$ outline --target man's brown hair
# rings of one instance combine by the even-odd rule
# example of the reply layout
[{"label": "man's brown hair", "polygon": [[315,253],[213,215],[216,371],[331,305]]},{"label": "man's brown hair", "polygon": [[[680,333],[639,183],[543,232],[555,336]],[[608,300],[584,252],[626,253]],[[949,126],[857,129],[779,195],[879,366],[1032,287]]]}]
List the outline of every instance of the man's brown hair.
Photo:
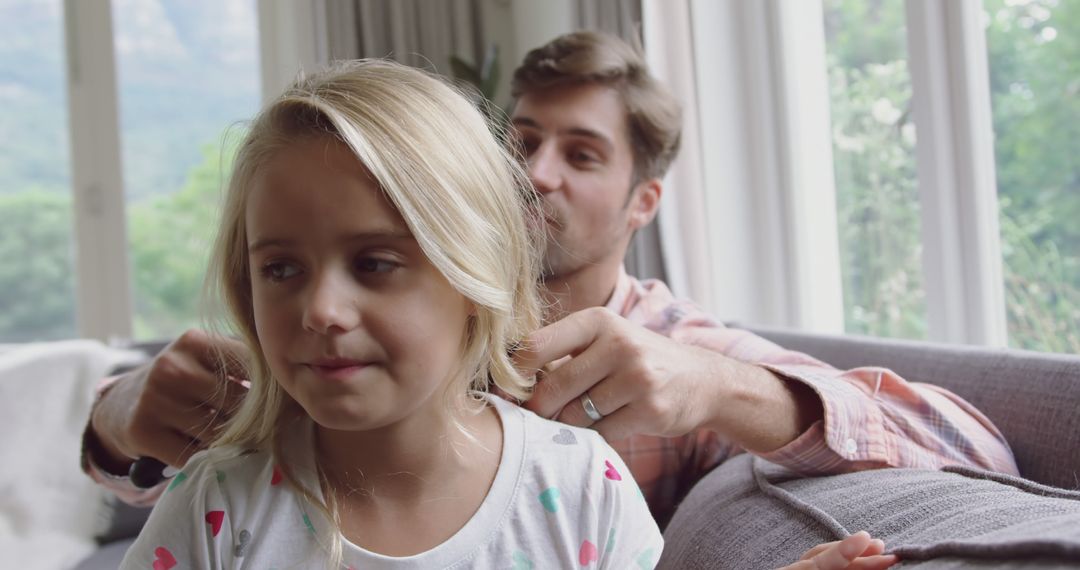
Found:
[{"label": "man's brown hair", "polygon": [[635,182],[663,176],[678,152],[681,134],[681,106],[670,91],[650,74],[641,50],[612,35],[590,31],[579,31],[563,35],[529,52],[514,73],[511,86],[513,97],[561,86],[595,83],[611,87],[618,92],[626,110],[630,141],[633,150]]}]

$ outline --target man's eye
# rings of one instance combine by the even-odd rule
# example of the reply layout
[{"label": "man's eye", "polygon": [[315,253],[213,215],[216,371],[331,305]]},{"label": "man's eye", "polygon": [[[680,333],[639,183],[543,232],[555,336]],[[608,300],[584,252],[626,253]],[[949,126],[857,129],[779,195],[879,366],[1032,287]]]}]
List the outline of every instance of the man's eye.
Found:
[{"label": "man's eye", "polygon": [[354,263],[354,268],[361,273],[386,273],[395,269],[400,266],[396,263],[381,259],[372,257],[358,257]]},{"label": "man's eye", "polygon": [[595,162],[598,160],[596,156],[591,153],[583,151],[572,151],[570,154],[570,160],[575,163],[590,163]]},{"label": "man's eye", "polygon": [[537,150],[538,144],[535,140],[529,139],[520,139],[518,143],[520,153],[526,157],[530,156]]},{"label": "man's eye", "polygon": [[264,264],[261,270],[262,275],[267,279],[273,282],[281,282],[299,274],[300,270],[296,264],[290,262],[278,261],[273,261]]}]

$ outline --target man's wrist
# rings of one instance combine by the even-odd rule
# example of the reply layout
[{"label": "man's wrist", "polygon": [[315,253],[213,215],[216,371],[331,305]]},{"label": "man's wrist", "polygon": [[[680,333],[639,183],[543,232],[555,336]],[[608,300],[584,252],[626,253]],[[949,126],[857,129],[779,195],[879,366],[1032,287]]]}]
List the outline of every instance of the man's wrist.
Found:
[{"label": "man's wrist", "polygon": [[791,442],[823,416],[820,398],[805,384],[759,365],[726,359],[717,372],[723,395],[714,401],[714,410],[709,428],[726,436],[748,451],[757,452],[770,452]]},{"label": "man's wrist", "polygon": [[84,469],[88,467],[88,462],[101,471],[114,476],[127,476],[134,459],[128,456],[101,437],[98,423],[101,419],[101,407],[108,394],[116,388],[116,381],[120,378],[115,376],[103,381],[91,409],[90,418],[84,431],[82,441],[82,453]]}]

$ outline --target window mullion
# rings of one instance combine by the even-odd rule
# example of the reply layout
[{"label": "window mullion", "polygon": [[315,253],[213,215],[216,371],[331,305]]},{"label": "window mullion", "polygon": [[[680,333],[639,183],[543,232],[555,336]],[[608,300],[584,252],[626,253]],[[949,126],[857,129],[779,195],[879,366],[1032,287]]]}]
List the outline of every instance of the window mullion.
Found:
[{"label": "window mullion", "polygon": [[907,0],[906,5],[913,113],[918,139],[916,151],[921,210],[924,278],[926,283],[929,336],[932,340],[1004,346],[1007,339],[993,146],[993,136],[985,39],[979,1]]},{"label": "window mullion", "polygon": [[68,99],[71,133],[73,206],[78,325],[80,336],[99,339],[126,338],[132,337],[132,315],[125,219],[123,180],[121,166],[117,92],[110,0],[66,0],[64,14],[68,68]]}]

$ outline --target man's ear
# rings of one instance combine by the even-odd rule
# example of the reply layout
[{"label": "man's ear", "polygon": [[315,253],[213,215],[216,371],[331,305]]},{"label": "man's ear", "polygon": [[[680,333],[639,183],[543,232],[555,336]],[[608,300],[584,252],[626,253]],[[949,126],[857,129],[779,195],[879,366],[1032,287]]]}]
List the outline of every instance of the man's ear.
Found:
[{"label": "man's ear", "polygon": [[656,177],[640,182],[634,190],[635,195],[630,204],[629,223],[632,230],[637,230],[649,224],[657,214],[663,189],[662,181]]}]

